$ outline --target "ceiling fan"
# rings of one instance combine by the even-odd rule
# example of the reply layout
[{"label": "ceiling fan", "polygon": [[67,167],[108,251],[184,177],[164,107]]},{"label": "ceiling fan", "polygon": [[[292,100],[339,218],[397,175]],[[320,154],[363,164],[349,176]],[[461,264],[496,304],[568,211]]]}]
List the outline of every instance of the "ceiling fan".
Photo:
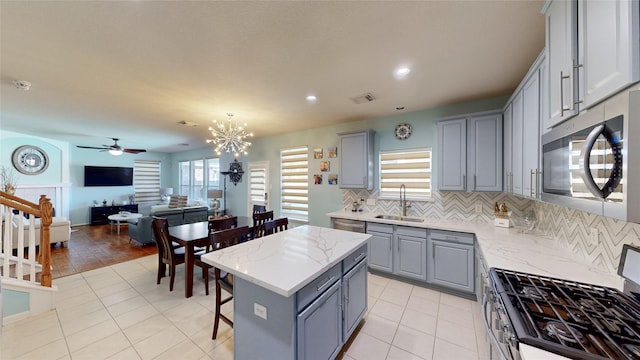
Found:
[{"label": "ceiling fan", "polygon": [[134,154],[136,154],[147,151],[144,149],[133,149],[123,148],[118,145],[118,138],[112,138],[115,144],[111,145],[104,145],[101,147],[94,147],[77,145],[78,148],[93,149],[97,149],[103,151],[108,151],[112,155],[116,155],[116,156],[120,155],[124,152]]}]

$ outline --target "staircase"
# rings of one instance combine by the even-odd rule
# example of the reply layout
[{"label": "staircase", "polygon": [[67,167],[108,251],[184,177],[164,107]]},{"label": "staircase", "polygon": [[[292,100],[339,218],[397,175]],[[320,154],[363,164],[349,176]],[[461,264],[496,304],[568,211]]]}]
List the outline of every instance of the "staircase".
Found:
[{"label": "staircase", "polygon": [[[53,207],[49,199],[42,194],[38,204],[33,203],[5,192],[0,191],[0,217],[2,221],[0,227],[0,335],[2,324],[12,322],[50,310],[54,308],[54,295],[58,288],[52,287],[50,249],[50,226],[52,222]],[[40,232],[40,242],[36,243],[36,231]],[[36,222],[40,222],[37,230]]]}]

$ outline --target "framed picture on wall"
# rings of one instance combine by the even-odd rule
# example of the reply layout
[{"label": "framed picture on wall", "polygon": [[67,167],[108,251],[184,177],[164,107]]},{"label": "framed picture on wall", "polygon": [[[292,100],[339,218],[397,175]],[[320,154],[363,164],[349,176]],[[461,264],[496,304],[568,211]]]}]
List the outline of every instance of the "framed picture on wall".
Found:
[{"label": "framed picture on wall", "polygon": [[337,147],[333,146],[335,147],[328,147],[328,157],[331,158],[336,158],[337,156]]},{"label": "framed picture on wall", "polygon": [[328,184],[331,185],[337,185],[338,181],[338,174],[329,174],[328,177]]},{"label": "framed picture on wall", "polygon": [[326,172],[330,170],[330,162],[328,161],[321,161],[320,164],[320,171],[322,172]]},{"label": "framed picture on wall", "polygon": [[314,174],[314,184],[317,185],[321,185],[323,180],[323,175],[321,174]]},{"label": "framed picture on wall", "polygon": [[323,149],[321,148],[317,148],[313,150],[314,152],[314,159],[322,159],[323,157]]}]

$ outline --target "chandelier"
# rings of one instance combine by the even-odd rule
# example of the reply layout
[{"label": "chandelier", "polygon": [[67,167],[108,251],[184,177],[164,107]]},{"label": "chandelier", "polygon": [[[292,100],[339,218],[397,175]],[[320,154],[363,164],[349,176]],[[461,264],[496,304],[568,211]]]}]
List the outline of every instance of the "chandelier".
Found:
[{"label": "chandelier", "polygon": [[234,113],[227,113],[228,117],[229,117],[227,121],[220,121],[214,120],[215,127],[209,127],[209,131],[210,131],[214,139],[207,139],[207,143],[213,143],[215,146],[215,151],[219,156],[224,151],[229,153],[233,153],[236,157],[241,153],[247,156],[247,149],[252,143],[245,140],[248,137],[252,137],[254,133],[248,133],[246,130],[246,122],[240,127],[237,122],[232,120]]}]

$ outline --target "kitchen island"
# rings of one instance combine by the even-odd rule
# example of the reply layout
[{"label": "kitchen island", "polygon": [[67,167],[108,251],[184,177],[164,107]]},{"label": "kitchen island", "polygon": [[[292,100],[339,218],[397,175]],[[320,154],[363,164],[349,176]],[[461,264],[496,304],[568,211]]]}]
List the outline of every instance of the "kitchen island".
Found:
[{"label": "kitchen island", "polygon": [[334,359],[363,316],[367,306],[367,241],[369,235],[320,227],[305,225],[203,255],[203,261],[234,275],[234,359]]}]

